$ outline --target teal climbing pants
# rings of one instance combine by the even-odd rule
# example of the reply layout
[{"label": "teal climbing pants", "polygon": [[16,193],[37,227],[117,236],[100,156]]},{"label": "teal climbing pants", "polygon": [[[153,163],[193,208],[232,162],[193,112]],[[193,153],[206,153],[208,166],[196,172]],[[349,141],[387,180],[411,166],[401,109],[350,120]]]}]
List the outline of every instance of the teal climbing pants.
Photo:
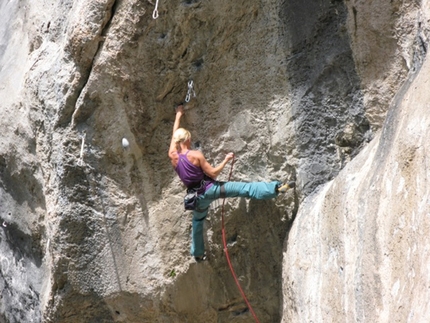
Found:
[{"label": "teal climbing pants", "polygon": [[[197,204],[197,208],[205,211],[193,211],[192,226],[192,236],[191,255],[196,257],[204,255],[204,242],[203,231],[204,221],[207,215],[210,203],[220,198],[221,188],[221,182],[215,182],[204,194],[200,195]],[[249,183],[241,182],[224,182],[225,197],[242,197],[254,199],[269,199],[277,197],[277,193],[276,187],[282,183],[275,181],[273,182],[253,182]]]}]

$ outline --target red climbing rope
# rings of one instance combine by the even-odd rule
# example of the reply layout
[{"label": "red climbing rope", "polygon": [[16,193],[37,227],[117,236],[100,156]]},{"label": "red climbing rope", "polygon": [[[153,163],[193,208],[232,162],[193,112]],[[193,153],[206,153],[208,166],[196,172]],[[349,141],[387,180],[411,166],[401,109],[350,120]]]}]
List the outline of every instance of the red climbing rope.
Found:
[{"label": "red climbing rope", "polygon": [[[228,251],[226,236],[225,230],[224,215],[225,214],[224,207],[225,203],[225,199],[224,197],[222,204],[221,214],[222,216],[222,237],[226,259],[233,277],[238,288],[246,304],[252,315],[257,323],[260,323],[247,298],[242,288],[241,287],[238,279],[233,268]],[[228,181],[230,181],[232,175],[233,167],[235,160],[233,156]]]}]

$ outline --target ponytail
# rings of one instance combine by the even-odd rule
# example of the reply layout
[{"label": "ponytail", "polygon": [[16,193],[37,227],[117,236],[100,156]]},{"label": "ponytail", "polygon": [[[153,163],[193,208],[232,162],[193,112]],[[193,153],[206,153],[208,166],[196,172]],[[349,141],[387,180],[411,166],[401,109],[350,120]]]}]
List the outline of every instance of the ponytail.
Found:
[{"label": "ponytail", "polygon": [[191,135],[189,131],[183,128],[179,128],[174,132],[173,137],[173,139],[175,143],[177,151],[179,151],[181,150],[180,145],[181,142],[184,142],[190,139],[191,137]]}]

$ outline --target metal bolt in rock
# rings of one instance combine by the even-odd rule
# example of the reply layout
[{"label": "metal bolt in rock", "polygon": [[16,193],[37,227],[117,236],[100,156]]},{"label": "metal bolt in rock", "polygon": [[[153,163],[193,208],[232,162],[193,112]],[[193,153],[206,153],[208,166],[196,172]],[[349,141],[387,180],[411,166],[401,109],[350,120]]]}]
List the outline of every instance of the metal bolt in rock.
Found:
[{"label": "metal bolt in rock", "polygon": [[130,148],[129,147],[129,142],[126,138],[122,138],[122,145],[124,149]]}]

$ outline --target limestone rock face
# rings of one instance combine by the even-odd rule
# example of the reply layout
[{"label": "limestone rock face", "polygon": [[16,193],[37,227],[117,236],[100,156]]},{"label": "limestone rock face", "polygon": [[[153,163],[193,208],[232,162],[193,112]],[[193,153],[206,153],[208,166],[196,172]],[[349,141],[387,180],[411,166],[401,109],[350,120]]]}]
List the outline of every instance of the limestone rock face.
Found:
[{"label": "limestone rock face", "polygon": [[428,5],[425,0],[422,4],[412,1],[394,1],[389,2],[383,1],[373,1],[369,3],[365,1],[345,1],[348,11],[347,25],[350,36],[355,65],[360,77],[360,81],[363,92],[363,99],[366,111],[366,115],[373,129],[379,128],[384,121],[389,106],[408,73],[413,73],[421,64],[427,50],[428,38],[428,19],[425,12]]},{"label": "limestone rock face", "polygon": [[[194,142],[213,165],[219,163],[230,150],[237,155],[232,181],[297,180],[297,189],[270,201],[228,200],[226,207],[226,232],[232,264],[260,322],[355,321],[393,319],[401,303],[403,319],[428,316],[425,237],[428,232],[428,189],[426,167],[426,101],[427,63],[422,66],[428,46],[429,2],[388,1],[245,0],[236,1],[62,0],[5,0],[0,3],[0,160],[0,322],[254,322],[233,281],[224,256],[221,234],[220,203],[215,202],[205,223],[208,261],[197,265],[189,255],[191,214],[183,211],[182,201],[185,191],[166,157],[174,119],[174,106],[186,98],[188,81],[193,80],[195,94],[187,104],[183,126],[191,130]],[[152,19],[157,2],[159,18]],[[219,180],[228,179],[227,168]]]},{"label": "limestone rock face", "polygon": [[428,58],[422,67],[406,82],[396,98],[389,112],[381,133],[332,181],[310,196],[302,203],[289,235],[288,244],[284,254],[283,279],[284,302],[283,307],[283,322],[316,322],[341,320],[347,322],[426,322],[430,316],[430,278],[429,274],[430,252],[430,199],[428,181],[430,177],[428,161],[430,116],[428,112],[430,96],[428,85],[430,81],[430,62]]}]

